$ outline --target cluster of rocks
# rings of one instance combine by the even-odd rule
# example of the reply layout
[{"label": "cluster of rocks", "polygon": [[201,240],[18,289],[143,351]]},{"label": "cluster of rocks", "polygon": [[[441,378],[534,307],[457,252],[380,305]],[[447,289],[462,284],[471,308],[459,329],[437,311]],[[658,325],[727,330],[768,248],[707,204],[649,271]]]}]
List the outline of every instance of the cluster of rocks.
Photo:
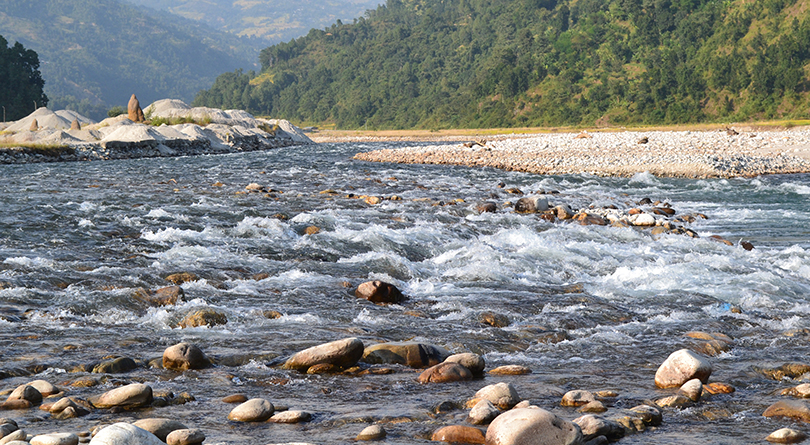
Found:
[{"label": "cluster of rocks", "polygon": [[605,176],[631,176],[638,173],[647,172],[660,176],[696,178],[750,176],[773,174],[810,172],[810,131],[793,129],[788,131],[773,131],[754,134],[750,133],[708,131],[636,132],[632,131],[571,134],[567,133],[537,134],[472,144],[416,146],[396,149],[377,150],[355,155],[356,160],[381,162],[460,165],[474,167],[489,167],[542,174],[578,174],[587,173]]},{"label": "cluster of rocks", "polygon": [[145,113],[148,118],[182,118],[206,124],[188,123],[154,126],[144,124],[144,113],[136,103],[128,115],[122,115],[96,123],[72,111],[51,111],[43,107],[26,117],[0,129],[0,143],[10,148],[0,149],[0,163],[58,162],[215,154],[262,150],[287,146],[313,143],[302,131],[285,120],[272,120],[256,118],[241,110],[222,110],[198,107],[192,108],[181,101],[165,99],[155,102],[147,107]]}]

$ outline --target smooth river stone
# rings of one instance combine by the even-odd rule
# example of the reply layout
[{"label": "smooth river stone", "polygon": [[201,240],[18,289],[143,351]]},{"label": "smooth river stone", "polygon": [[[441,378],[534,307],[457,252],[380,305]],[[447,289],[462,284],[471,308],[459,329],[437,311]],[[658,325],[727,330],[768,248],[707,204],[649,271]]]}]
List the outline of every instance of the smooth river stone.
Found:
[{"label": "smooth river stone", "polygon": [[582,434],[580,427],[571,422],[565,420],[548,411],[538,408],[523,408],[508,411],[497,417],[490,425],[487,431],[486,440],[486,445],[578,445],[582,443]]},{"label": "smooth river stone", "polygon": [[501,412],[489,400],[481,399],[470,411],[467,421],[475,425],[483,425],[491,423]]},{"label": "smooth river stone", "polygon": [[79,437],[75,434],[71,433],[54,433],[50,434],[46,434],[34,436],[30,441],[30,445],[78,445],[79,441]]},{"label": "smooth river stone", "polygon": [[580,426],[583,436],[583,441],[586,442],[599,436],[604,436],[611,441],[615,441],[625,436],[625,430],[623,426],[617,422],[590,414],[588,414],[573,420],[572,422]]},{"label": "smooth river stone", "polygon": [[185,425],[175,420],[164,418],[149,418],[138,420],[132,424],[153,434],[161,440],[165,442],[168,435],[175,430],[188,429]]},{"label": "smooth river stone", "polygon": [[8,442],[14,441],[18,441],[22,440],[23,442],[27,437],[27,433],[23,430],[19,429],[12,432],[11,433],[0,438],[0,445],[2,445]]},{"label": "smooth river stone", "polygon": [[486,440],[483,432],[479,429],[474,427],[457,425],[451,425],[440,428],[432,434],[431,439],[433,441],[440,441],[458,444],[485,444]]},{"label": "smooth river stone", "polygon": [[360,432],[356,438],[357,441],[371,441],[380,440],[386,437],[387,433],[383,427],[379,425],[372,425],[365,428]]},{"label": "smooth river stone", "polygon": [[400,303],[405,299],[401,291],[392,284],[380,281],[371,281],[360,284],[355,292],[356,297],[365,299],[374,303],[380,304],[391,303]]},{"label": "smooth river stone", "polygon": [[348,368],[355,365],[363,355],[364,349],[363,341],[355,337],[338,340],[333,342],[323,344],[306,349],[295,354],[284,364],[283,368],[297,370],[303,372],[315,365],[324,364],[330,364],[340,368]]},{"label": "smooth river stone", "polygon": [[503,366],[497,367],[487,372],[491,375],[524,375],[529,374],[532,372],[530,368],[520,365],[505,365]]},{"label": "smooth river stone", "polygon": [[202,431],[198,429],[180,429],[171,432],[167,437],[166,441],[167,445],[193,445],[202,443],[206,437]]},{"label": "smooth river stone", "polygon": [[780,400],[767,408],[763,414],[764,417],[787,417],[810,423],[810,405],[806,402],[802,400]]},{"label": "smooth river stone", "polygon": [[513,407],[521,401],[516,389],[509,383],[501,382],[496,384],[485,386],[475,393],[475,398],[488,400],[496,406],[503,409],[509,409]]},{"label": "smooth river stone", "polygon": [[427,344],[412,342],[390,342],[372,345],[366,348],[363,354],[362,360],[367,363],[372,364],[401,364],[413,368],[425,368],[436,365],[442,362],[450,355],[448,351],[443,348],[436,346]]},{"label": "smooth river stone", "polygon": [[482,375],[485,368],[485,360],[479,354],[471,353],[458,353],[460,354],[455,354],[448,357],[443,361],[446,363],[457,363],[469,369],[475,377]]},{"label": "smooth river stone", "polygon": [[594,396],[591,392],[582,390],[573,390],[566,393],[563,397],[561,401],[561,406],[573,407],[577,407],[585,405],[596,400]]},{"label": "smooth river stone", "polygon": [[288,410],[273,414],[268,421],[275,423],[285,423],[292,424],[305,422],[309,422],[312,418],[312,414],[308,412],[299,410]]},{"label": "smooth river stone", "polygon": [[123,407],[127,408],[147,406],[153,401],[152,387],[139,383],[134,383],[128,385],[113,389],[99,396],[90,398],[90,403],[97,408]]},{"label": "smooth river stone", "polygon": [[688,381],[696,378],[705,384],[712,372],[712,366],[704,357],[688,349],[681,349],[671,354],[658,369],[655,375],[655,382],[658,387],[663,388],[668,388],[679,387]]},{"label": "smooth river stone", "polygon": [[210,366],[211,362],[207,356],[195,345],[184,342],[168,347],[164,352],[162,358],[163,368],[172,370],[183,371],[193,369],[203,369]]},{"label": "smooth river stone", "polygon": [[241,422],[263,422],[270,418],[274,412],[274,405],[265,399],[255,398],[241,404],[236,407],[229,413],[228,418],[229,420]]},{"label": "smooth river stone", "polygon": [[448,363],[444,362],[429,368],[422,372],[418,378],[419,383],[445,383],[470,380],[474,377],[473,376],[469,369],[457,363]]},{"label": "smooth river stone", "polygon": [[143,429],[131,424],[120,422],[101,429],[90,441],[90,445],[166,445],[162,441],[153,434]]},{"label": "smooth river stone", "polygon": [[58,388],[49,382],[39,379],[41,380],[35,380],[28,383],[28,385],[33,387],[37,389],[41,394],[44,397],[59,393],[60,391]]},{"label": "smooth river stone", "polygon": [[41,403],[43,399],[42,394],[33,386],[26,384],[17,387],[8,397],[8,401],[17,400],[25,400],[30,402],[31,404],[36,405]]},{"label": "smooth river stone", "polygon": [[788,444],[798,443],[803,441],[807,438],[806,434],[800,431],[795,430],[788,428],[782,428],[772,433],[766,437],[766,440],[773,443]]}]

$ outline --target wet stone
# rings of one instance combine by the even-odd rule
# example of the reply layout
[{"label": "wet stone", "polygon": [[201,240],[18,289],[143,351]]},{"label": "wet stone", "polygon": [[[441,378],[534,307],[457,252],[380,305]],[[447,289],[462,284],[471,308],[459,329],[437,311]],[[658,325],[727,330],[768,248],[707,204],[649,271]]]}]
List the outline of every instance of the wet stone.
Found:
[{"label": "wet stone", "polygon": [[139,420],[132,424],[136,426],[150,432],[160,439],[160,440],[165,442],[168,434],[176,430],[186,429],[187,427],[183,424],[175,420],[164,418],[148,418]]},{"label": "wet stone", "polygon": [[374,303],[380,304],[397,303],[404,301],[405,297],[398,288],[392,284],[377,280],[378,281],[373,281],[365,282],[359,285],[355,292],[356,297],[365,299]]},{"label": "wet stone", "polygon": [[550,412],[540,408],[523,408],[508,411],[497,417],[488,427],[486,435],[486,444],[491,445],[572,445],[582,443],[582,433],[579,426],[563,419]]},{"label": "wet stone", "polygon": [[194,445],[201,444],[206,438],[205,434],[200,429],[178,429],[169,433],[166,439],[167,445]]},{"label": "wet stone", "polygon": [[93,438],[90,442],[90,445],[119,445],[126,444],[149,445],[166,445],[153,434],[134,425],[121,422],[102,428]]},{"label": "wet stone", "polygon": [[35,387],[28,384],[17,386],[17,388],[8,396],[8,401],[20,400],[24,400],[29,402],[33,405],[37,405],[41,403],[43,399],[42,394]]},{"label": "wet stone", "polygon": [[120,357],[114,359],[102,362],[97,365],[93,368],[92,373],[102,374],[107,373],[115,374],[120,373],[125,373],[133,370],[137,368],[137,364],[133,359],[126,357]]},{"label": "wet stone", "polygon": [[232,421],[243,422],[262,422],[270,418],[274,412],[274,407],[272,403],[264,399],[255,398],[243,403],[233,409],[228,415],[228,419]]},{"label": "wet stone", "polygon": [[440,428],[433,433],[431,437],[431,441],[439,441],[457,444],[484,444],[487,442],[483,432],[479,429],[474,427],[457,425],[452,425]]},{"label": "wet stone", "polygon": [[300,410],[288,410],[273,414],[268,421],[275,423],[280,423],[293,424],[311,421],[313,415],[309,412]]},{"label": "wet stone", "polygon": [[90,403],[97,408],[109,408],[116,407],[131,408],[147,406],[152,402],[153,397],[152,388],[146,384],[134,383],[128,385],[113,389],[99,396],[89,398]]},{"label": "wet stone", "polygon": [[472,372],[467,368],[457,363],[452,363],[444,362],[429,368],[422,372],[418,378],[419,383],[445,383],[470,380],[473,378]]},{"label": "wet stone", "polygon": [[178,286],[184,283],[188,282],[197,281],[198,279],[197,275],[193,273],[189,272],[182,272],[178,273],[172,274],[164,278],[168,281]]},{"label": "wet stone", "polygon": [[473,376],[481,376],[485,368],[485,360],[479,354],[471,353],[461,353],[449,356],[444,362],[447,363],[457,363],[469,369]]},{"label": "wet stone", "polygon": [[766,440],[773,443],[787,444],[791,444],[798,443],[804,441],[808,436],[803,432],[788,428],[782,428],[772,433],[766,437]]},{"label": "wet stone", "polygon": [[295,354],[282,365],[286,369],[291,369],[305,372],[312,366],[323,364],[328,364],[340,368],[348,368],[355,365],[363,355],[364,351],[364,346],[361,340],[353,337],[335,341],[319,345],[306,349]]},{"label": "wet stone", "polygon": [[371,364],[401,364],[413,368],[424,368],[436,365],[442,362],[450,355],[448,351],[443,348],[433,345],[411,342],[390,342],[376,344],[365,348],[362,359],[365,362]]},{"label": "wet stone", "polygon": [[475,425],[485,425],[490,423],[500,414],[500,410],[493,405],[489,400],[482,399],[471,409],[467,421]]},{"label": "wet stone", "polygon": [[243,403],[247,401],[248,399],[246,395],[242,394],[236,394],[228,396],[227,396],[222,399],[222,402],[227,403]]},{"label": "wet stone", "polygon": [[190,311],[177,323],[175,327],[185,328],[189,328],[207,326],[214,326],[227,324],[228,320],[226,314],[209,308],[203,308]]},{"label": "wet stone", "polygon": [[475,397],[476,398],[489,400],[494,405],[502,409],[510,409],[520,401],[517,391],[510,383],[500,382],[500,383],[489,385],[476,392]]},{"label": "wet stone", "polygon": [[210,366],[211,362],[207,356],[195,345],[184,342],[172,346],[166,349],[163,354],[162,361],[163,368],[173,370],[182,371],[194,369],[203,369]]},{"label": "wet stone", "polygon": [[658,387],[664,388],[679,387],[691,379],[696,378],[705,383],[708,379],[712,372],[711,364],[702,356],[687,349],[682,349],[671,354],[658,369],[655,375],[655,382]]},{"label": "wet stone", "polygon": [[601,401],[596,400],[587,403],[579,407],[578,412],[587,413],[602,413],[608,410]]},{"label": "wet stone", "polygon": [[384,439],[387,435],[386,430],[382,426],[378,425],[370,425],[362,430],[357,436],[355,440],[362,441],[373,441],[380,440]]},{"label": "wet stone", "polygon": [[780,400],[767,408],[763,414],[764,417],[786,417],[810,423],[810,405],[806,402],[802,400]]},{"label": "wet stone", "polygon": [[588,441],[599,436],[604,436],[610,440],[615,441],[625,436],[625,430],[623,426],[617,422],[590,414],[588,414],[573,420],[572,422],[580,426],[583,436],[583,441]]},{"label": "wet stone", "polygon": [[571,407],[577,407],[585,405],[596,400],[593,394],[590,392],[582,390],[574,390],[566,393],[563,397],[561,401],[561,405]]},{"label": "wet stone", "polygon": [[531,374],[532,372],[530,368],[520,365],[504,365],[491,369],[488,373],[492,375],[522,375]]},{"label": "wet stone", "polygon": [[681,386],[678,392],[678,394],[686,397],[690,399],[691,401],[696,402],[700,400],[703,390],[703,386],[702,382],[698,379],[692,379]]},{"label": "wet stone", "polygon": [[481,323],[489,326],[502,328],[510,325],[510,321],[508,317],[504,315],[495,313],[490,311],[486,311],[479,314],[478,319]]}]

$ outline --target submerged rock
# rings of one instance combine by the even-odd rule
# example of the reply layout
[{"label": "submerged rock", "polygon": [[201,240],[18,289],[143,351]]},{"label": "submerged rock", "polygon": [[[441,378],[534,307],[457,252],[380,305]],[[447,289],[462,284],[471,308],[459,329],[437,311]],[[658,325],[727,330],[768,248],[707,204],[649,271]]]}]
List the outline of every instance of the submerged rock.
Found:
[{"label": "submerged rock", "polygon": [[487,443],[483,432],[479,429],[474,427],[457,425],[452,425],[443,427],[437,430],[432,434],[431,439],[433,441],[440,441],[457,444],[483,444]]},{"label": "submerged rock", "polygon": [[370,364],[400,364],[415,368],[424,368],[438,364],[442,362],[450,355],[448,351],[443,348],[437,346],[420,343],[410,342],[391,342],[372,345],[366,348],[362,357],[363,361]]},{"label": "submerged rock", "polygon": [[452,363],[444,362],[427,369],[421,373],[417,380],[421,383],[447,383],[451,382],[471,380],[473,376],[472,372],[467,368],[457,363]]},{"label": "submerged rock", "polygon": [[402,293],[392,284],[377,280],[378,281],[373,281],[365,282],[358,286],[355,294],[358,298],[362,298],[375,303],[400,303],[405,299]]}]

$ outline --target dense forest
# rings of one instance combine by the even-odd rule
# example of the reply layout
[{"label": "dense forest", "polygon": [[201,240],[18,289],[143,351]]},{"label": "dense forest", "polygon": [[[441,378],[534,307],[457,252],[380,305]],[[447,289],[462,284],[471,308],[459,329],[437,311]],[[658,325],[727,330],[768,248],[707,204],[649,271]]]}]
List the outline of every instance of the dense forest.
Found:
[{"label": "dense forest", "polygon": [[38,53],[46,92],[54,108],[70,108],[96,119],[106,117],[107,110],[114,105],[125,106],[134,92],[145,105],[157,99],[176,98],[191,101],[200,89],[209,87],[219,74],[239,68],[258,67],[257,56],[261,47],[251,45],[233,35],[212,30],[203,25],[164,13],[150,16],[137,7],[116,0],[0,0],[0,29],[8,41],[17,41]]},{"label": "dense forest", "polygon": [[0,34],[0,81],[0,106],[2,106],[3,121],[11,121],[19,119],[33,112],[37,107],[46,106],[49,98],[43,93],[44,82],[39,71],[39,58],[36,52],[26,48],[18,42],[10,47],[8,41]]},{"label": "dense forest", "polygon": [[131,3],[178,15],[188,19],[204,23],[214,29],[262,41],[266,45],[290,40],[306,34],[310,29],[328,26],[339,19],[351,19],[361,16],[367,10],[376,7],[385,0],[297,0],[293,2],[282,0],[252,0],[248,1],[218,0],[201,1],[197,0],[125,0]]},{"label": "dense forest", "polygon": [[258,73],[237,70],[219,76],[211,88],[198,94],[194,104],[247,110],[308,123],[333,123],[342,128],[422,128],[683,123],[706,121],[739,121],[764,118],[807,117],[810,63],[810,0],[791,0],[391,0],[348,25],[339,22],[324,30],[313,30],[304,37],[264,49],[259,57],[263,68]]}]

